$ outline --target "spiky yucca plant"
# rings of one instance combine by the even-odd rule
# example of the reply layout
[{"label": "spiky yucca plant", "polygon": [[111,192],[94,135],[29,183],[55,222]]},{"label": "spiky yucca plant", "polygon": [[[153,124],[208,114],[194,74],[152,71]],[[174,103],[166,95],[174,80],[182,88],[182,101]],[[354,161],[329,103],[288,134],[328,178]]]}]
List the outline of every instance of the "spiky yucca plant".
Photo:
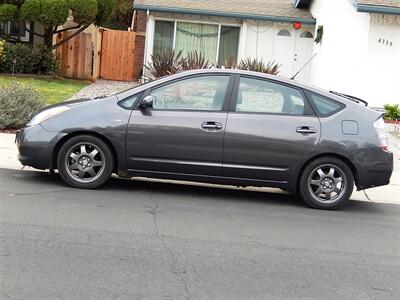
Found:
[{"label": "spiky yucca plant", "polygon": [[176,53],[172,50],[164,50],[159,53],[155,54],[151,56],[152,62],[145,66],[150,72],[153,76],[157,78],[177,73],[181,68],[182,60],[182,50]]},{"label": "spiky yucca plant", "polygon": [[237,67],[237,61],[235,57],[231,56],[229,58],[225,60],[224,65],[225,68],[228,69],[236,69]]},{"label": "spiky yucca plant", "polygon": [[279,74],[279,71],[280,65],[274,61],[270,61],[266,63],[261,60],[248,58],[241,60],[241,61],[238,67],[239,69],[258,72],[275,75]]},{"label": "spiky yucca plant", "polygon": [[204,54],[195,50],[196,51],[190,52],[188,53],[186,58],[183,58],[180,63],[182,71],[183,70],[206,69],[207,69],[212,66],[209,61],[205,56]]}]

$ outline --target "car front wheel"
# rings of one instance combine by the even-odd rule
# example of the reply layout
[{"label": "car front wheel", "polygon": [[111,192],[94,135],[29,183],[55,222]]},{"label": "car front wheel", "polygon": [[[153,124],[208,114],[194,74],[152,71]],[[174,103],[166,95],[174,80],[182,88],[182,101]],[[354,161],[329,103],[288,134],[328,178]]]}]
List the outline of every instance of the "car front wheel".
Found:
[{"label": "car front wheel", "polygon": [[69,185],[76,188],[93,189],[102,185],[110,178],[113,168],[113,156],[111,151],[107,144],[97,137],[86,135],[82,135],[73,137],[65,142],[62,146],[58,155],[57,164],[60,175],[65,182]]},{"label": "car front wheel", "polygon": [[336,209],[347,203],[353,191],[354,183],[353,175],[351,170],[347,164],[341,160],[333,157],[323,157],[313,161],[306,166],[302,173],[299,184],[299,189],[300,195],[305,202],[313,208],[324,209]]}]

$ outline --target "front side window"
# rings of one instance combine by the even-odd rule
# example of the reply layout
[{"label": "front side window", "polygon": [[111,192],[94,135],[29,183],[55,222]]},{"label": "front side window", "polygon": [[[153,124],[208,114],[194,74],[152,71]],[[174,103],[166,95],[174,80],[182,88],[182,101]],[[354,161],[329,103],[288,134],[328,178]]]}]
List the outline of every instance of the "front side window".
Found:
[{"label": "front side window", "polygon": [[156,110],[197,110],[218,111],[222,109],[229,80],[229,76],[202,76],[181,80],[152,90],[150,95],[154,96],[153,109]]},{"label": "front side window", "polygon": [[280,114],[284,114],[303,115],[305,111],[305,101],[301,92],[297,89],[276,83],[258,79],[241,77],[240,82],[236,107],[237,112],[267,113]]}]

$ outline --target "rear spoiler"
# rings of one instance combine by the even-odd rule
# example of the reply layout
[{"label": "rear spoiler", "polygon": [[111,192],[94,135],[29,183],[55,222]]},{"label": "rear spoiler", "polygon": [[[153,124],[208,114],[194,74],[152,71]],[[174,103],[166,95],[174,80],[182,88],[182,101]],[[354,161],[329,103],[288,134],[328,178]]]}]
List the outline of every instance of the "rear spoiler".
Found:
[{"label": "rear spoiler", "polygon": [[342,97],[359,104],[361,103],[365,105],[366,106],[368,106],[368,102],[364,100],[357,97],[341,93],[333,91],[329,91],[329,92],[338,96]]}]

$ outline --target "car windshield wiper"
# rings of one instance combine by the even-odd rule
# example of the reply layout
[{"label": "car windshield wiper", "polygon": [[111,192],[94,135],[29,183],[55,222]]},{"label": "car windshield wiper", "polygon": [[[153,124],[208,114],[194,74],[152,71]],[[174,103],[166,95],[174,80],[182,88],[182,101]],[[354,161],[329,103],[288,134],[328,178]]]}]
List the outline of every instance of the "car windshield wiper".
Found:
[{"label": "car windshield wiper", "polygon": [[330,93],[340,96],[356,103],[361,103],[365,105],[366,106],[368,106],[368,102],[364,100],[357,97],[341,93],[333,91],[330,91]]}]

